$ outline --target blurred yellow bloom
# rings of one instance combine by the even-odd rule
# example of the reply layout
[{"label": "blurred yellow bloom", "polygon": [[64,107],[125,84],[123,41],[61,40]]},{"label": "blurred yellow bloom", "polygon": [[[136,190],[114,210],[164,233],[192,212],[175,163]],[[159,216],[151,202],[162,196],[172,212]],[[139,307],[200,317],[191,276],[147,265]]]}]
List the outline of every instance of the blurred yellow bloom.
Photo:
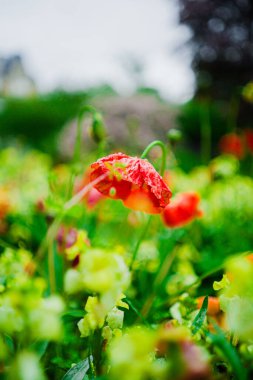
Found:
[{"label": "blurred yellow bloom", "polygon": [[253,103],[253,83],[252,81],[248,83],[247,83],[246,87],[245,85],[242,92],[243,98],[247,101],[251,103]]},{"label": "blurred yellow bloom", "polygon": [[66,293],[73,294],[82,291],[89,293],[95,293],[100,296],[100,301],[106,308],[107,312],[111,310],[116,305],[128,308],[127,304],[121,301],[123,291],[128,287],[130,280],[130,273],[128,268],[126,265],[122,256],[116,253],[112,253],[101,249],[94,249],[90,248],[80,256],[80,261],[76,269],[70,269],[66,272],[64,280],[64,285]]},{"label": "blurred yellow bloom", "polygon": [[87,302],[85,306],[85,310],[87,313],[78,323],[78,327],[80,331],[82,337],[86,337],[89,336],[92,331],[103,326],[105,319],[107,311],[103,304],[98,300],[98,297],[88,297],[88,298]]},{"label": "blurred yellow bloom", "polygon": [[151,376],[153,363],[153,355],[155,348],[155,342],[156,340],[155,333],[151,330],[141,327],[133,327],[120,337],[117,337],[113,340],[109,349],[109,357],[111,369],[110,370],[110,375],[112,379],[130,380],[136,380],[145,379]]},{"label": "blurred yellow bloom", "polygon": [[97,297],[93,297],[89,296],[87,302],[85,306],[85,310],[87,313],[78,323],[78,327],[80,331],[82,337],[86,337],[90,335],[94,330],[98,328],[102,328],[105,322],[109,325],[103,327],[103,335],[104,339],[109,340],[116,334],[116,330],[122,329],[123,324],[124,312],[120,310],[115,306],[110,310],[106,304],[102,300]]},{"label": "blurred yellow bloom", "polygon": [[230,281],[226,281],[226,286],[222,287],[220,293],[220,307],[225,313],[225,319],[228,330],[234,333],[239,338],[247,341],[253,339],[253,267],[252,262],[245,257],[236,257],[228,259],[225,267],[227,275]]}]

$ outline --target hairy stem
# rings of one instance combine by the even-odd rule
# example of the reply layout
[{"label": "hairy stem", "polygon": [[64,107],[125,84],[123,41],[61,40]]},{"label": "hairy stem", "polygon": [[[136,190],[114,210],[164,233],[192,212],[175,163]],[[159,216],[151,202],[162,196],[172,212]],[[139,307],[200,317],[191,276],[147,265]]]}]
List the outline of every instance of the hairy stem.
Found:
[{"label": "hairy stem", "polygon": [[165,145],[162,141],[158,140],[155,140],[147,146],[141,156],[142,159],[146,158],[148,154],[155,146],[159,146],[161,148],[162,152],[162,159],[160,171],[161,176],[163,176],[165,170],[166,164],[166,158],[167,154]]}]

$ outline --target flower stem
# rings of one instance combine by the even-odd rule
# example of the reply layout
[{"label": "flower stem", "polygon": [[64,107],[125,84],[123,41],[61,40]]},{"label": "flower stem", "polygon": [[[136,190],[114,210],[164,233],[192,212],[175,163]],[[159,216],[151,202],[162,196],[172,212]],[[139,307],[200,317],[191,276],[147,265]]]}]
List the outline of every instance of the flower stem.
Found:
[{"label": "flower stem", "polygon": [[55,268],[55,264],[54,251],[53,242],[52,240],[48,248],[48,265],[49,277],[49,281],[50,293],[52,294],[56,292],[56,287]]},{"label": "flower stem", "polygon": [[[153,147],[158,146],[160,146],[162,151],[162,161],[160,171],[161,177],[164,173],[166,164],[166,154],[167,156],[166,148],[163,142],[159,140],[155,140],[146,147],[142,155],[141,156],[142,159],[146,158],[146,157]],[[134,250],[133,252],[132,259],[130,265],[130,271],[132,268],[138,253],[141,243],[145,237],[149,228],[150,224],[151,224],[152,216],[149,216],[148,220],[138,240]]]},{"label": "flower stem", "polygon": [[89,105],[85,105],[79,112],[77,122],[77,130],[75,142],[74,151],[74,155],[73,160],[75,163],[80,162],[81,158],[82,129],[82,125],[84,120],[88,113],[89,114],[92,116],[93,116],[96,111],[97,110],[93,107]]},{"label": "flower stem", "polygon": [[177,250],[175,249],[173,250],[171,254],[168,254],[162,264],[158,272],[153,284],[153,289],[149,295],[149,296],[143,306],[141,313],[145,319],[146,318],[147,318],[151,309],[156,296],[156,291],[161,285],[165,279],[168,273],[175,258]]},{"label": "flower stem", "polygon": [[203,105],[200,116],[201,118],[201,155],[202,161],[205,165],[206,164],[210,161],[211,155],[211,130],[210,117],[209,113],[208,105]]},{"label": "flower stem", "polygon": [[67,202],[63,205],[62,211],[58,214],[51,225],[48,230],[45,238],[42,242],[37,252],[37,259],[40,259],[55,237],[59,227],[62,220],[69,210],[79,202],[92,188],[94,186],[101,181],[106,178],[108,174],[106,173],[100,176],[93,181],[91,182],[83,188]]},{"label": "flower stem", "polygon": [[150,215],[138,240],[136,244],[135,248],[133,252],[132,259],[130,265],[130,270],[131,270],[136,259],[141,243],[145,237],[149,228],[152,219],[152,215]]},{"label": "flower stem", "polygon": [[105,131],[104,124],[102,116],[96,109],[96,108],[90,105],[85,105],[79,112],[78,116],[77,125],[77,130],[74,149],[74,153],[73,162],[76,164],[80,162],[81,160],[82,135],[82,126],[85,119],[87,115],[91,117],[91,130],[92,130],[91,134],[94,140],[98,145],[100,151],[104,150],[105,140],[106,134],[105,136]]},{"label": "flower stem", "polygon": [[165,170],[166,164],[166,157],[167,155],[166,148],[165,144],[161,141],[159,140],[155,140],[147,146],[141,156],[142,159],[146,158],[149,152],[156,146],[160,146],[160,147],[162,151],[162,159],[160,171],[161,176],[163,176]]}]

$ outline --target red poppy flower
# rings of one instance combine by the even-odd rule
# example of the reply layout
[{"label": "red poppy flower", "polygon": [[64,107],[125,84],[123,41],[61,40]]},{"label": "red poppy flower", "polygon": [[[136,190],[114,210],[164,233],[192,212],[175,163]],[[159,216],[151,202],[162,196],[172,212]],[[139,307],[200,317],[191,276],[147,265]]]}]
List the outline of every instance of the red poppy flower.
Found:
[{"label": "red poppy flower", "polygon": [[121,199],[125,206],[135,210],[142,211],[152,214],[160,213],[169,202],[171,196],[171,192],[161,177],[150,163],[146,159],[142,159],[135,157],[131,157],[122,153],[116,153],[100,159],[91,165],[91,172],[90,179],[92,181],[104,174],[108,174],[108,176],[99,182],[95,187],[99,191],[106,196],[115,199]]},{"label": "red poppy flower", "polygon": [[182,193],[177,195],[173,201],[164,209],[163,216],[164,223],[169,227],[175,228],[176,227],[180,227],[192,221],[194,218],[202,216],[202,211],[198,209],[199,204],[200,200],[199,195],[195,193]]},{"label": "red poppy flower", "polygon": [[221,138],[221,139],[219,144],[221,152],[225,154],[230,154],[235,156],[239,159],[243,158],[245,154],[245,151],[243,141],[241,137],[235,133],[230,133],[225,135]]}]

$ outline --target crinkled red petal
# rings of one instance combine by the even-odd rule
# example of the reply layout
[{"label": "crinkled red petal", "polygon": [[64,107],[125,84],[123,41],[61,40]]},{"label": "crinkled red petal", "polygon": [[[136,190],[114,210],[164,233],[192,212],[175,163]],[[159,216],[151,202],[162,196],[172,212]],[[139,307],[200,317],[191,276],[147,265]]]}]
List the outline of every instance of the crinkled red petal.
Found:
[{"label": "crinkled red petal", "polygon": [[[151,199],[153,199],[155,207],[163,208],[168,204],[171,197],[171,192],[161,177],[147,160],[128,156],[122,153],[115,153],[99,160],[91,165],[92,172],[91,173],[90,179],[93,180],[106,173],[108,173],[108,177],[104,179],[95,186],[101,193],[112,198],[126,200],[132,191],[139,189],[143,189],[151,194]],[[115,195],[110,193],[113,187],[115,191]]]}]

